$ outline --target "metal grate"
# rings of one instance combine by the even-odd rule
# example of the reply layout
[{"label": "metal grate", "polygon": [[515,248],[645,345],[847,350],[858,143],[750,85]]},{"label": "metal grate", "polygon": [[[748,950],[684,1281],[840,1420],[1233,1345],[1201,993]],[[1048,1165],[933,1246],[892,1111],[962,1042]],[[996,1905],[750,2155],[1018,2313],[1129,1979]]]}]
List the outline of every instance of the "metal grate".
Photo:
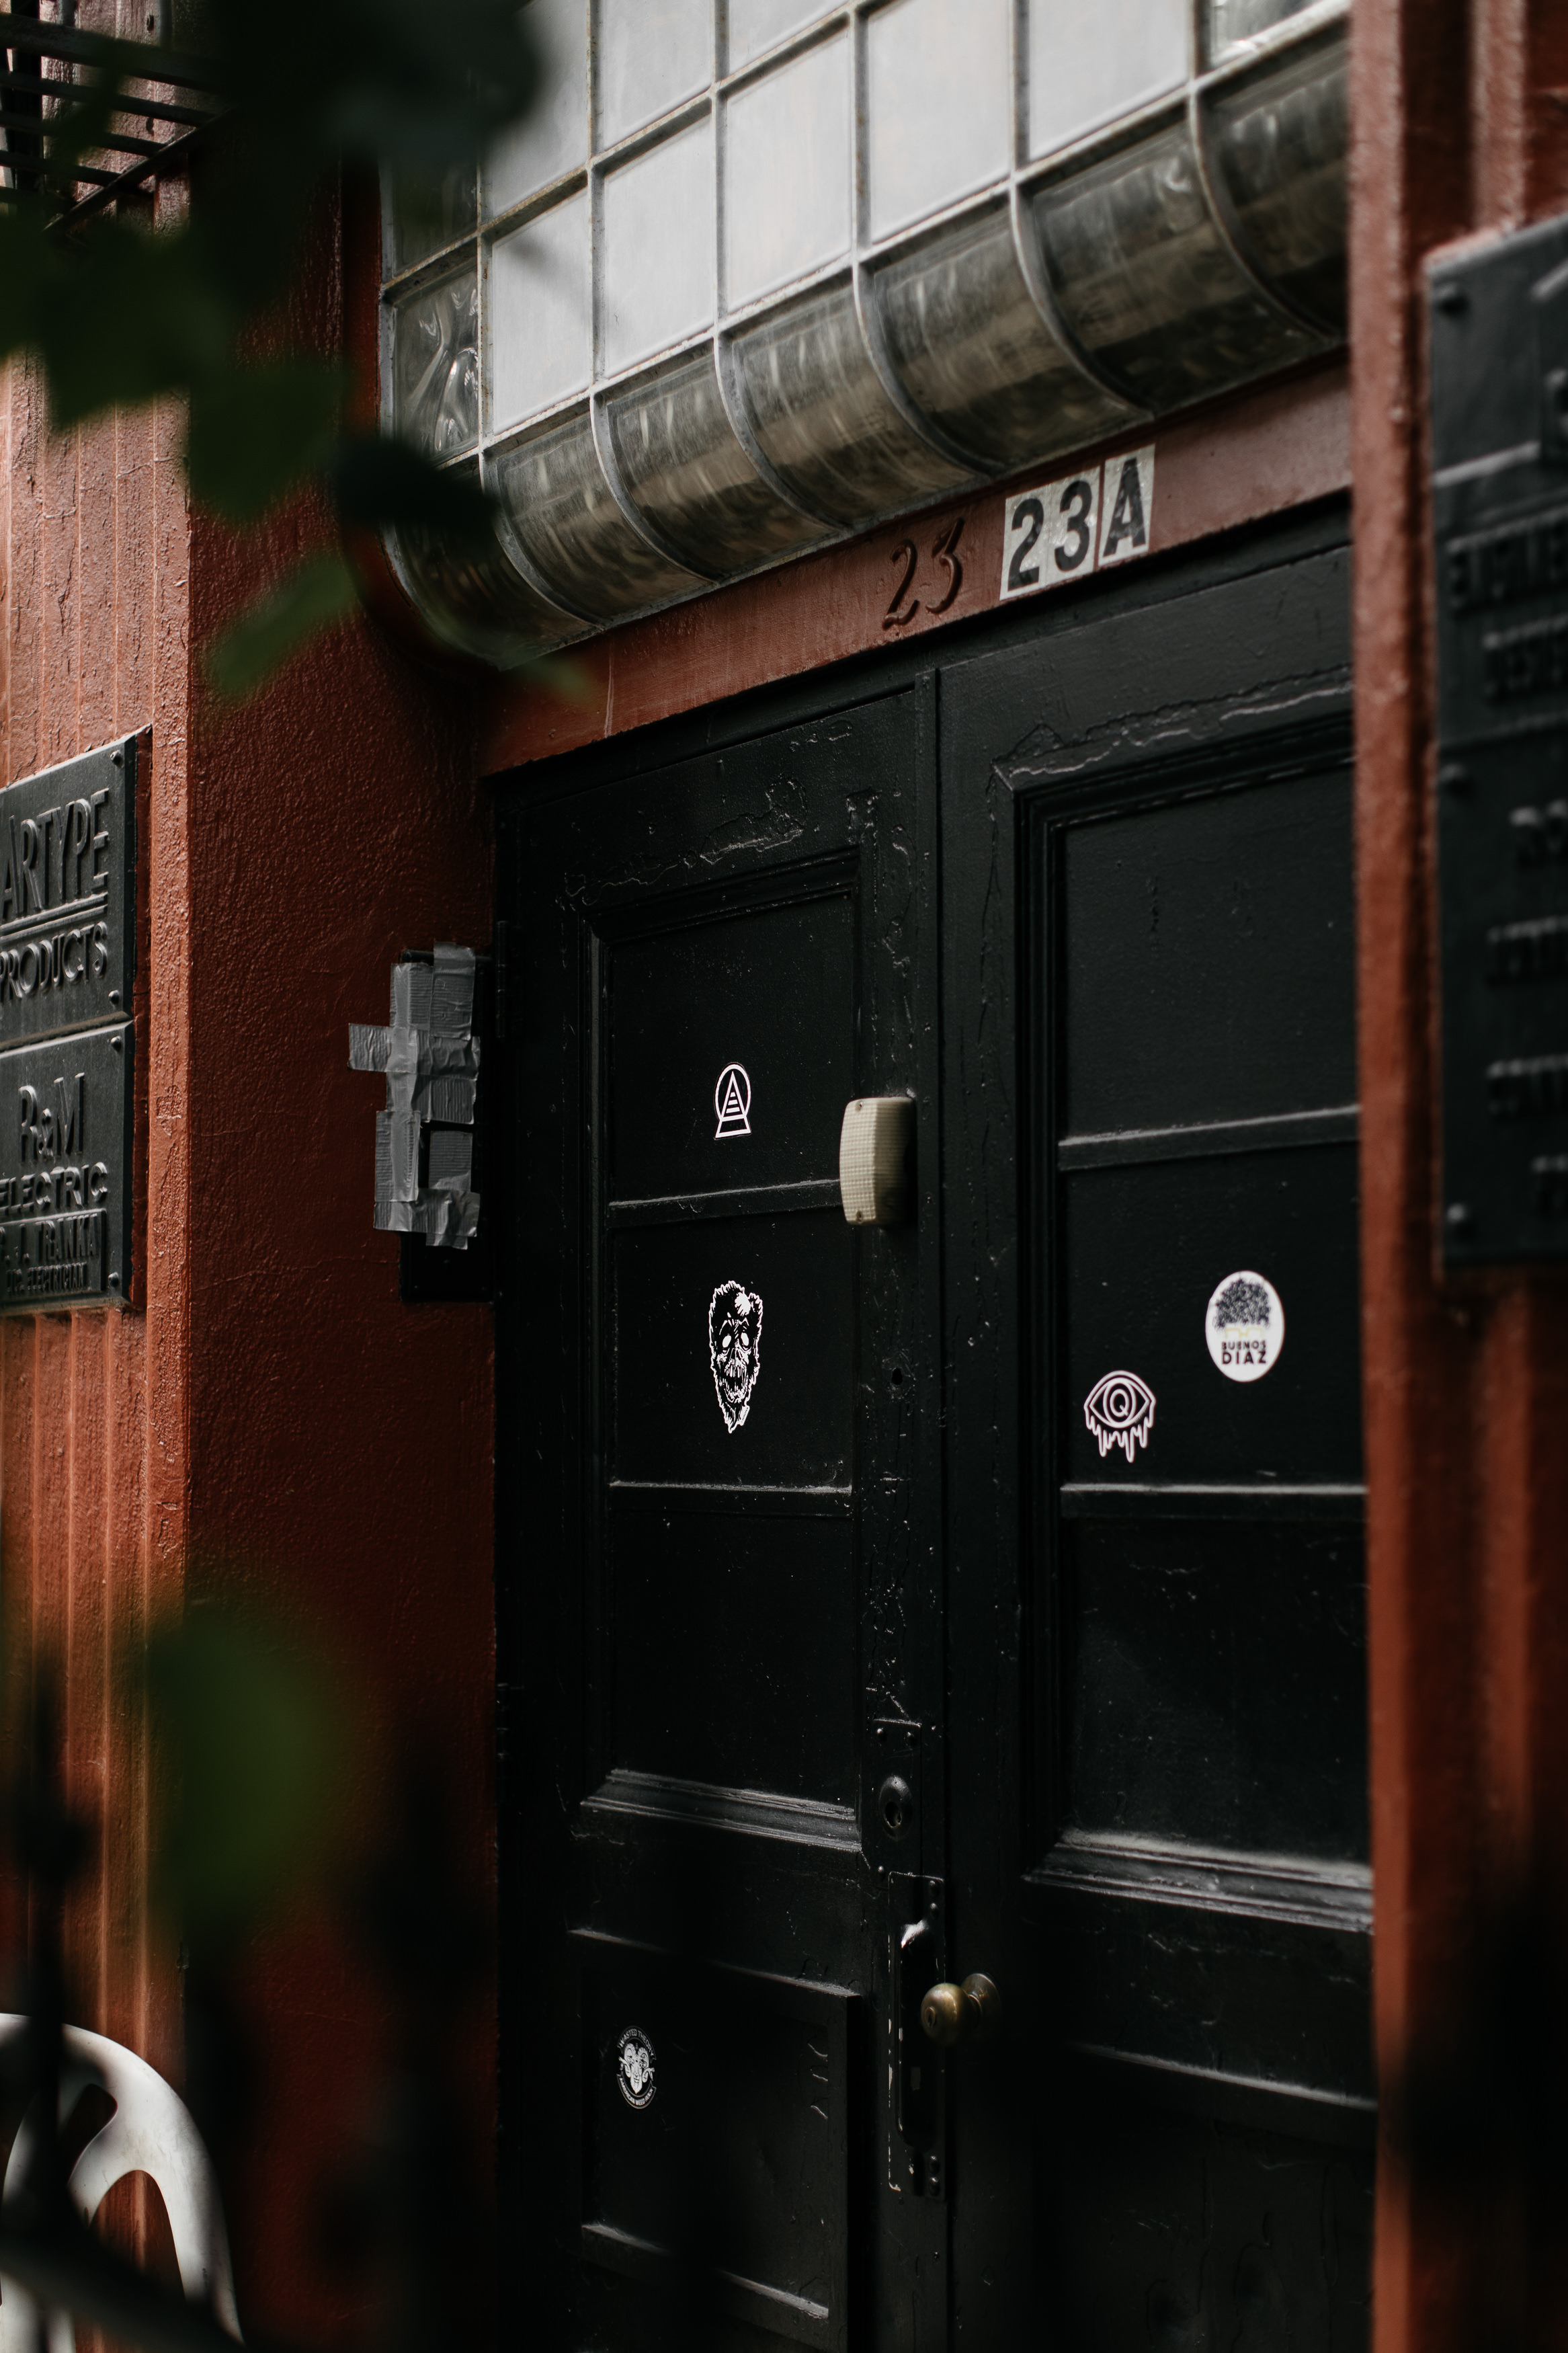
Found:
[{"label": "metal grate", "polygon": [[[39,17],[35,5],[0,12],[0,203],[43,195],[51,199],[60,224],[76,221],[184,167],[223,111],[216,101],[217,79],[210,66],[160,43],[121,40]],[[116,91],[106,128],[86,157],[55,159],[67,120],[91,93],[108,82]]]}]

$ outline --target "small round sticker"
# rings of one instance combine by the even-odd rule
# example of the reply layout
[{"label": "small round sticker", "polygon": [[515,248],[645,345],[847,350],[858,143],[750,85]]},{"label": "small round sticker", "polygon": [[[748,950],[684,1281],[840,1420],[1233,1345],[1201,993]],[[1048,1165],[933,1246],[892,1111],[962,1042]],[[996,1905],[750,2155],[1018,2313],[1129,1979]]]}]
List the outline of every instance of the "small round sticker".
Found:
[{"label": "small round sticker", "polygon": [[619,2038],[618,2050],[617,2083],[623,2097],[632,2108],[641,2110],[651,2105],[656,2090],[656,2055],[649,2039],[637,2027],[628,2027]]},{"label": "small round sticker", "polygon": [[1228,1380],[1243,1383],[1256,1382],[1271,1370],[1282,1349],[1285,1336],[1285,1318],[1280,1296],[1265,1276],[1246,1269],[1226,1276],[1216,1287],[1209,1302],[1205,1317],[1205,1336],[1213,1363]]}]

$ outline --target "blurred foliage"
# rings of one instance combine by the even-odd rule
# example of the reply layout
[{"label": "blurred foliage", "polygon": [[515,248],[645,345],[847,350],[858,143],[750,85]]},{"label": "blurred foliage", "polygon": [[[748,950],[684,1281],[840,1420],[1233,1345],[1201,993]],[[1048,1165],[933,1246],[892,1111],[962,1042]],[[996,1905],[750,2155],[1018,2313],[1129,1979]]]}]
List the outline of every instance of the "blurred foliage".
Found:
[{"label": "blurred foliage", "polygon": [[[346,371],[284,323],[314,216],[345,169],[388,170],[438,217],[446,188],[472,171],[473,158],[533,100],[540,60],[516,0],[207,0],[187,23],[224,118],[201,152],[184,217],[153,229],[136,205],[62,222],[78,192],[75,167],[96,148],[128,81],[157,73],[153,45],[103,39],[65,90],[69,100],[34,131],[8,133],[15,193],[0,206],[0,358],[26,353],[43,373],[52,425],[65,429],[111,408],[176,396],[186,406],[186,474],[195,501],[237,529],[250,529],[289,495],[314,483],[342,522],[369,527],[424,523],[458,541],[490,531],[481,494],[348,418]],[[258,602],[213,655],[209,671],[220,692],[247,692],[312,630],[346,611],[351,578],[342,557],[317,558]]]},{"label": "blurred foliage", "polygon": [[342,1824],[353,1735],[353,1715],[336,1681],[291,1632],[210,1605],[153,1631],[145,1654],[144,1673],[161,1804],[153,1859],[153,1894],[161,1910],[206,1964],[221,1958],[255,1926],[299,1890],[325,1860]]}]

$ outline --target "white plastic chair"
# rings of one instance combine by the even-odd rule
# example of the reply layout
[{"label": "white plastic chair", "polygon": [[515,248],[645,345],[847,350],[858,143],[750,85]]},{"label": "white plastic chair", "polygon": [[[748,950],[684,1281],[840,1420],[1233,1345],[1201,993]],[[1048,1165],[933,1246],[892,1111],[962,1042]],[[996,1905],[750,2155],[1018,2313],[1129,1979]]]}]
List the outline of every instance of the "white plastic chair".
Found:
[{"label": "white plastic chair", "polygon": [[[84,2221],[92,2222],[110,2188],[128,2175],[142,2171],[157,2185],[167,2213],[183,2288],[189,2300],[209,2303],[217,2322],[237,2340],[240,2337],[229,2250],[216,2172],[189,2112],[171,2086],[144,2060],[110,2040],[79,2028],[65,2027],[59,2118],[64,2124],[83,2089],[99,2084],[114,2103],[114,2113],[80,2151],[69,2177],[68,2189]],[[7,2276],[0,2298],[0,2353],[37,2353],[38,2318],[34,2300]],[[25,2117],[15,2137],[0,2194],[0,2205],[8,2200],[26,2175],[37,2130],[32,2118]],[[52,2310],[48,2316],[48,2353],[74,2353],[74,2329],[69,2314]],[[0,2049],[24,2032],[29,2021],[17,2014],[0,2013]]]}]

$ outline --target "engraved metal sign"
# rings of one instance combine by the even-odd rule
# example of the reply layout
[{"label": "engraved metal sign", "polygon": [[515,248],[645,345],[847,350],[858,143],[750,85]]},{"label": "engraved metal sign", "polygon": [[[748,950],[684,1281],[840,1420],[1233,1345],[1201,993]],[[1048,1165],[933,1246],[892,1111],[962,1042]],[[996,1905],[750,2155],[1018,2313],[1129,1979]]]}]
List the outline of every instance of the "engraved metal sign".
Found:
[{"label": "engraved metal sign", "polygon": [[0,1308],[21,1309],[123,1302],[131,1291],[131,1120],[134,1031],[128,1022],[61,1036],[0,1052]]},{"label": "engraved metal sign", "polygon": [[1445,1259],[1452,1265],[1568,1256],[1568,220],[1554,220],[1432,269],[1430,280],[1438,660],[1438,849],[1441,951],[1442,1225]]},{"label": "engraved metal sign", "polygon": [[133,737],[56,766],[0,790],[0,1050],[20,1040],[130,1015],[134,955],[136,741]]}]

